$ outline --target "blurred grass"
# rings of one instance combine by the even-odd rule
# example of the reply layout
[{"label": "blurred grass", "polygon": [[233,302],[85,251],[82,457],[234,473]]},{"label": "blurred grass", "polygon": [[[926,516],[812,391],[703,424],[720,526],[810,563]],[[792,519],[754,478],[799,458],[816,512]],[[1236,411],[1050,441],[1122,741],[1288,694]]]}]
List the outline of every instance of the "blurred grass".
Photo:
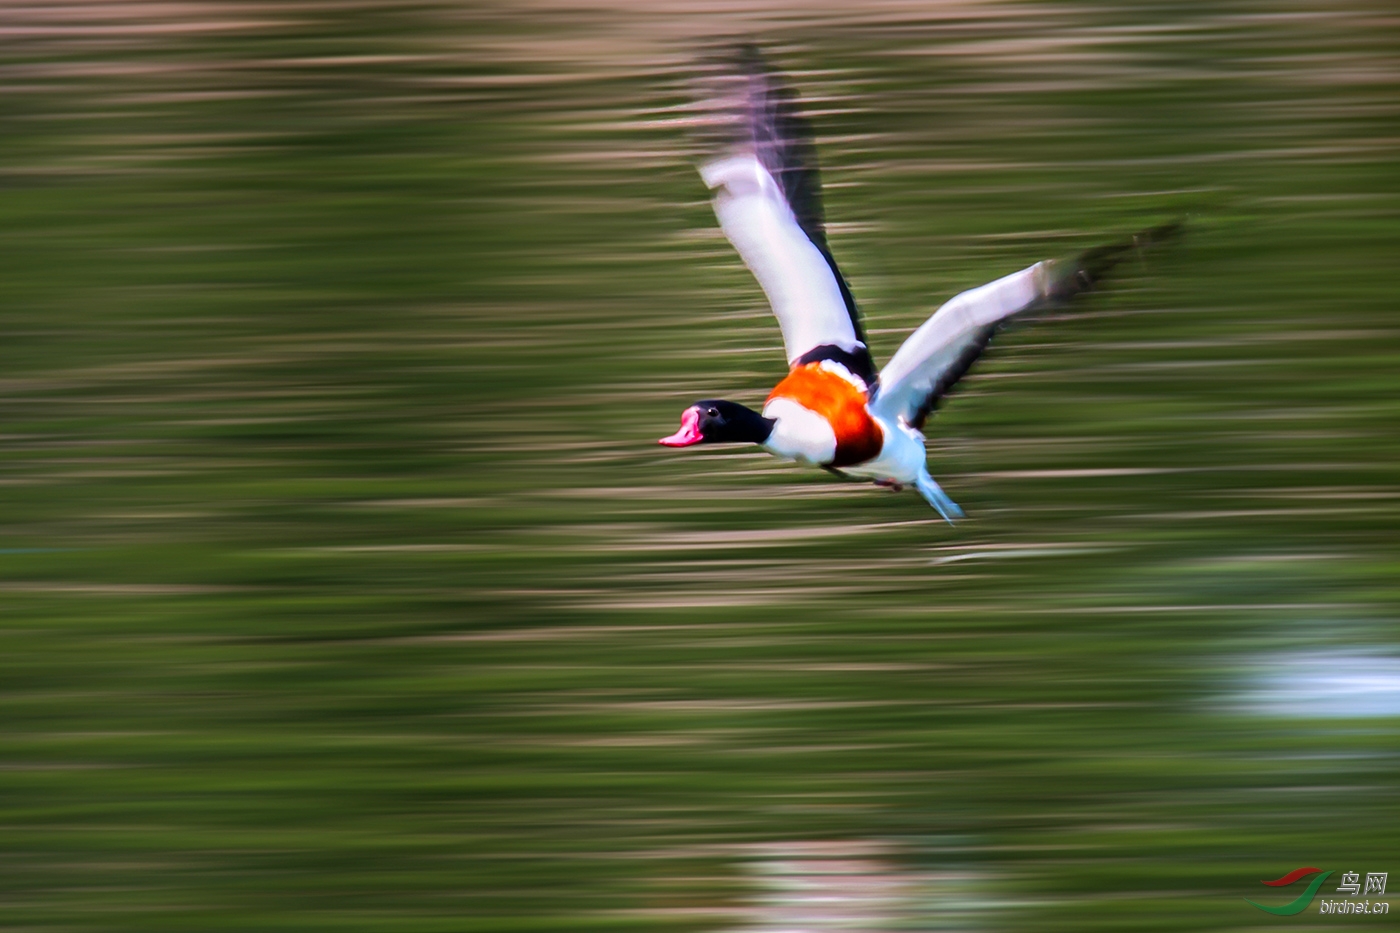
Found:
[{"label": "blurred grass", "polygon": [[1331,11],[1242,3],[1162,9],[969,6],[934,22],[906,12],[743,20],[771,38],[817,117],[834,240],[883,358],[945,296],[1037,259],[1185,211],[1193,229],[1183,248],[1076,313],[1010,332],[933,424],[934,471],[972,519],[949,529],[920,503],[732,450],[677,457],[652,444],[696,396],[759,399],[783,369],[777,334],[748,275],[718,235],[674,121],[687,49],[667,37],[735,26],[695,11],[679,25],[570,11],[324,5],[143,12],[77,5],[16,15],[28,41],[6,50],[0,178],[0,593],[0,910],[11,929],[557,930],[736,927],[749,915],[744,846],[790,840],[891,840],[911,863],[959,867],[986,878],[984,925],[1009,929],[1248,929],[1261,920],[1241,899],[1296,864],[1387,871],[1399,802],[1394,721],[1253,718],[1229,707],[1251,662],[1277,652],[1395,647],[1397,502],[1396,19],[1382,4]]}]

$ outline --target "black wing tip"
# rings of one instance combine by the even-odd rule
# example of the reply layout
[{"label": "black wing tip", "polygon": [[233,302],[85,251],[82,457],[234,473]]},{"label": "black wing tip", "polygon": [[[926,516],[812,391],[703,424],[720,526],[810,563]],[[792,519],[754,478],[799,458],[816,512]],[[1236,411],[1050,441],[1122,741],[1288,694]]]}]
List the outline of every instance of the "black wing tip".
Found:
[{"label": "black wing tip", "polygon": [[1097,289],[1108,275],[1123,261],[1133,255],[1142,256],[1148,251],[1180,239],[1185,235],[1186,218],[1177,218],[1162,224],[1140,230],[1122,239],[1087,250],[1067,261],[1059,261],[1052,264],[1052,280],[1047,290],[1047,297],[1050,302],[1063,303],[1081,294]]},{"label": "black wing tip", "polygon": [[[772,150],[808,146],[800,155],[810,157],[810,128],[800,114],[798,95],[789,87],[781,73],[770,65],[764,52],[756,44],[717,41],[711,43],[697,54],[692,91],[700,112],[696,135],[703,150],[748,149],[767,157],[764,163],[774,162]],[[776,164],[769,164],[770,171],[799,167],[781,164],[781,155],[799,155],[793,151],[780,153]]]},{"label": "black wing tip", "polygon": [[770,63],[770,51],[760,44],[751,40],[736,40],[730,37],[714,36],[698,44],[696,56],[703,68],[734,74],[779,78],[780,74]]},{"label": "black wing tip", "polygon": [[765,54],[758,44],[751,42],[740,42],[731,46],[731,58],[741,69],[750,74],[761,74],[766,76],[774,74]]}]

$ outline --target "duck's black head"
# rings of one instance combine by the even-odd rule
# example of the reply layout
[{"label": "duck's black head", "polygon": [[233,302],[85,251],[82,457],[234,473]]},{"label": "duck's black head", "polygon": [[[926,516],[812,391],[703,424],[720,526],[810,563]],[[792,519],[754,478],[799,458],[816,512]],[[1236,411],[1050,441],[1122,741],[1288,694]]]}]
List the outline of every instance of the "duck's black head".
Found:
[{"label": "duck's black head", "polygon": [[681,428],[674,434],[659,441],[663,446],[684,447],[702,443],[722,443],[731,442],[760,444],[767,440],[776,422],[740,404],[724,400],[712,399],[699,401],[684,411],[681,417]]}]

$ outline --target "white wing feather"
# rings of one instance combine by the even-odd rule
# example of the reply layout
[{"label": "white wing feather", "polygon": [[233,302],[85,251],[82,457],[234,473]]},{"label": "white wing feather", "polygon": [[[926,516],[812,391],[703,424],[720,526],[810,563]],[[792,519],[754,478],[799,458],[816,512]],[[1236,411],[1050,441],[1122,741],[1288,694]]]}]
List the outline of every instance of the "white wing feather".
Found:
[{"label": "white wing feather", "polygon": [[816,346],[833,345],[851,353],[865,346],[858,338],[835,277],[824,256],[803,231],[775,179],[752,153],[739,153],[708,162],[699,169],[706,186],[715,190],[714,209],[723,231],[757,279],[779,321],[789,365]]},{"label": "white wing feather", "polygon": [[944,304],[908,338],[880,373],[878,394],[871,406],[872,413],[893,421],[914,421],[932,393],[947,388],[945,380],[959,376],[967,364],[966,354],[979,352],[988,337],[988,329],[1047,297],[1051,283],[1048,263],[1043,262],[984,285],[961,293]]}]

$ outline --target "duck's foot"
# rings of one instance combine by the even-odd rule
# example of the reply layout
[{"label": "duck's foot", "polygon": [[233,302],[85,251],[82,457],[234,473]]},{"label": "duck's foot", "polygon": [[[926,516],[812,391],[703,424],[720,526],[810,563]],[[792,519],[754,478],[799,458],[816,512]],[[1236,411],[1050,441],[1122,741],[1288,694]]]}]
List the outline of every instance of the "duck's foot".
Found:
[{"label": "duck's foot", "polygon": [[904,484],[892,479],[876,479],[872,481],[877,486],[891,489],[896,492],[901,492],[904,488]]},{"label": "duck's foot", "polygon": [[944,492],[938,484],[927,472],[922,472],[916,481],[916,486],[921,495],[938,511],[943,518],[951,524],[958,518],[962,518],[964,514],[960,507]]}]

